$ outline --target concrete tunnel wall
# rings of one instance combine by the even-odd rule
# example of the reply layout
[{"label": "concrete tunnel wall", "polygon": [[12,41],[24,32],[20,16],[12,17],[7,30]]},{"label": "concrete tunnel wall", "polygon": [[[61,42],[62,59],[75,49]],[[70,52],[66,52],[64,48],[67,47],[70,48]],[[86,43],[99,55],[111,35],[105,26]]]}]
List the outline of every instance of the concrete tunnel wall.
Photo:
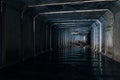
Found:
[{"label": "concrete tunnel wall", "polygon": [[[93,44],[92,47],[95,51],[100,52],[109,57],[112,58],[113,50],[113,27],[114,21],[112,13],[108,11],[109,12],[106,12],[103,16],[99,18],[99,20],[101,23],[101,33],[100,30],[100,24],[98,24],[98,21],[94,23],[91,27],[92,27],[92,31],[93,31],[91,35],[92,38],[91,43]],[[100,50],[101,48],[101,52]]]},{"label": "concrete tunnel wall", "polygon": [[[4,15],[2,21],[3,19],[2,32],[2,49],[1,56],[2,54],[1,59],[1,66],[6,66],[12,64],[13,64],[27,58],[32,56],[33,52],[33,37],[31,36],[32,34],[32,18],[30,16],[26,15],[24,17],[23,26],[21,29],[21,25],[20,12],[19,12],[16,10],[7,5],[5,5],[4,8]],[[22,47],[23,49],[20,48]],[[22,32],[21,30],[22,28]],[[24,37],[21,37],[22,36]]]},{"label": "concrete tunnel wall", "polygon": [[113,40],[114,38],[113,42],[114,46],[113,44],[114,48],[113,46],[114,49],[113,54],[113,59],[120,62],[120,4],[117,4],[111,11],[113,12],[114,16],[114,20],[113,33]]},{"label": "concrete tunnel wall", "polygon": [[[120,23],[119,25],[120,21],[120,10],[119,12],[120,8],[120,4],[119,3],[111,9],[109,10],[112,12],[107,12],[102,16],[99,18],[100,23],[101,21],[102,27],[102,45],[101,49],[102,47],[102,51],[101,53],[106,56],[110,58],[119,62],[120,62],[120,39],[119,41],[120,35],[120,30],[119,32],[120,28]],[[95,28],[93,28],[97,25],[95,25],[96,21],[91,27],[92,27],[91,34],[91,45],[92,43],[91,47],[95,50],[96,50],[95,44],[96,45],[100,43],[98,40],[98,38],[100,38],[100,37],[99,33],[99,32],[96,33],[96,31],[98,31],[98,30],[98,28],[95,32]],[[97,47],[101,48],[100,47],[99,44]],[[99,37],[96,37],[98,35]],[[97,39],[97,43],[96,41]],[[98,48],[97,50],[99,50]]]},{"label": "concrete tunnel wall", "polygon": [[18,12],[11,8],[7,5],[3,6],[5,7],[4,20],[4,25],[3,29],[4,27],[3,31],[5,31],[1,34],[4,34],[1,36],[3,36],[2,38],[3,42],[2,42],[3,44],[2,51],[3,49],[2,54],[2,65],[6,65],[10,64],[15,63],[18,61],[19,61],[20,57],[19,58],[20,54],[20,43],[21,45],[20,36],[21,38],[20,33],[20,19],[19,14],[20,16],[19,12]]},{"label": "concrete tunnel wall", "polygon": [[[54,49],[54,50],[58,48],[58,46],[60,47],[68,45],[69,47],[70,41],[74,40],[72,39],[71,39],[69,30],[61,31],[60,29],[50,26],[52,25],[47,25],[47,23],[40,15],[36,20],[35,32],[35,36],[34,37],[33,27],[33,18],[28,15],[24,15],[23,24],[21,28],[21,24],[20,13],[16,10],[7,5],[5,5],[4,8],[4,15],[2,12],[1,15],[2,23],[0,24],[1,26],[1,39],[0,39],[2,43],[1,42],[0,55],[0,67],[6,66],[8,65],[15,64],[15,63],[29,58],[33,56],[35,56],[50,50]],[[107,14],[104,15],[99,19],[102,24],[102,53],[107,56],[115,60],[120,62],[120,38],[120,30],[120,9],[119,5],[116,5],[115,7],[111,9],[114,18],[113,33],[113,51],[112,55],[110,55],[104,51],[106,51],[106,37],[105,32],[106,26],[110,23],[107,23],[109,19],[106,18]],[[96,36],[95,43],[92,40],[94,40],[94,39],[91,39],[92,47],[94,48],[94,44],[98,47],[99,47],[99,43],[96,43],[100,41],[99,39],[99,27],[96,27],[98,31],[96,32]],[[97,22],[92,25],[93,26],[99,26],[99,24]],[[91,33],[94,34],[94,28],[91,32]],[[94,36],[92,35],[91,38],[94,38]],[[99,51],[99,48],[95,48],[98,49]],[[35,45],[34,43],[35,41]]]},{"label": "concrete tunnel wall", "polygon": [[91,27],[92,32],[91,35],[91,45],[92,43],[91,47],[96,51],[99,51],[100,43],[100,24],[97,22],[93,23],[93,25]]},{"label": "concrete tunnel wall", "polygon": [[[40,54],[41,53],[45,53],[47,51],[52,49],[51,44],[52,39],[51,36],[54,32],[52,32],[52,30],[42,18],[38,17],[36,20],[36,25],[35,29],[36,31],[34,36],[33,25],[33,18],[30,16],[26,14],[24,14],[23,21],[21,21],[21,13],[18,11],[14,9],[7,5],[4,5],[4,12],[1,13],[2,16],[1,17],[2,22],[1,25],[1,42],[0,55],[0,66],[1,68],[7,66],[14,64],[18,62],[23,61],[27,59]],[[34,43],[35,41],[35,45]]]},{"label": "concrete tunnel wall", "polygon": [[36,55],[38,55],[40,53],[44,53],[44,52],[52,50],[52,45],[51,47],[52,41],[52,30],[53,28],[45,21],[43,17],[39,16],[38,16],[35,21],[35,50],[36,48],[35,52],[36,50]]},{"label": "concrete tunnel wall", "polygon": [[[119,5],[115,4],[117,5],[111,9],[111,12],[113,13],[108,13],[107,11],[107,13],[103,15],[103,18],[104,20],[101,19],[102,17],[100,19],[101,23],[102,21],[103,29],[105,29],[101,32],[103,32],[102,38],[103,36],[103,40],[104,39],[102,44],[104,47],[102,48],[105,48],[105,53],[103,50],[103,54],[108,57],[117,61],[120,62],[120,52],[119,54],[120,50],[120,44],[119,40],[120,34],[119,33],[120,27],[120,23],[119,25],[120,21],[120,16],[119,18],[120,14],[120,10],[119,12],[120,8],[120,5],[118,4]],[[109,30],[109,29],[110,25],[112,30]],[[107,33],[106,31],[107,29]],[[105,36],[104,34],[105,32]]]},{"label": "concrete tunnel wall", "polygon": [[21,42],[22,46],[21,44],[22,48],[22,52],[20,53],[22,53],[22,57],[24,60],[31,57],[32,55],[33,57],[34,50],[34,46],[33,41],[34,43],[33,33],[33,29],[32,18],[26,15],[24,15],[23,21],[23,25],[21,35],[22,35],[21,39],[22,43]]}]

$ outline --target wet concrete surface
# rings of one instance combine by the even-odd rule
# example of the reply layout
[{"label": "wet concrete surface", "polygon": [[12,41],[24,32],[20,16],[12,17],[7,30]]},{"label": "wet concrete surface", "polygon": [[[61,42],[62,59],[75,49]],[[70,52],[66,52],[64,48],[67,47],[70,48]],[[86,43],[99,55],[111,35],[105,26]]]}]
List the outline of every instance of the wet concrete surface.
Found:
[{"label": "wet concrete surface", "polygon": [[34,58],[28,60],[24,62],[19,63],[13,66],[5,68],[1,70],[0,71],[0,80],[120,80],[120,63],[118,63],[112,60],[97,53],[94,53],[89,50],[91,49],[86,48],[70,47],[68,48],[62,48],[53,52],[49,52],[47,53],[41,54],[38,56]]}]

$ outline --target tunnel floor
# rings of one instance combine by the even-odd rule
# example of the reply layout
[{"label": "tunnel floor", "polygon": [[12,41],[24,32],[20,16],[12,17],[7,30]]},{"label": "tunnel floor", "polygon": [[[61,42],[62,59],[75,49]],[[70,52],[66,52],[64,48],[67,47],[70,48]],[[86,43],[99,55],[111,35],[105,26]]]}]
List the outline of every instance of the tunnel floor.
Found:
[{"label": "tunnel floor", "polygon": [[89,50],[91,49],[86,48],[70,47],[68,48],[62,48],[53,52],[48,52],[40,55],[34,58],[28,60],[24,62],[19,63],[13,66],[5,68],[0,71],[0,80],[120,80],[120,63],[118,63],[112,60],[97,53],[94,53]]}]

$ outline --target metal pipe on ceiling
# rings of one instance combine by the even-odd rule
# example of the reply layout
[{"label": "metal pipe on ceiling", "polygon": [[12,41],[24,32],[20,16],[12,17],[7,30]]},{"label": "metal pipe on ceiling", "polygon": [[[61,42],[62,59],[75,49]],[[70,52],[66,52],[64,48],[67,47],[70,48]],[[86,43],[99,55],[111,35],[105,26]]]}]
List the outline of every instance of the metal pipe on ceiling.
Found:
[{"label": "metal pipe on ceiling", "polygon": [[54,3],[44,4],[32,5],[27,6],[29,7],[39,7],[52,6],[62,5],[75,4],[88,3],[103,2],[107,2],[105,1],[109,2],[116,1],[118,0],[87,0],[85,1],[76,1],[72,2],[74,1],[70,2],[66,2],[60,3]]}]

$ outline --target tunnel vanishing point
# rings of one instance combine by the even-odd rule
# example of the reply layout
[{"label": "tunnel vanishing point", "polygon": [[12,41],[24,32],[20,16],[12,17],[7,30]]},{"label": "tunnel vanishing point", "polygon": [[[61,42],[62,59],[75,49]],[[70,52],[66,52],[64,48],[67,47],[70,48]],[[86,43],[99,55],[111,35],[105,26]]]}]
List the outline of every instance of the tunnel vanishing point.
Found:
[{"label": "tunnel vanishing point", "polygon": [[0,0],[0,44],[1,42],[0,49],[0,80],[120,80],[120,0]]}]

